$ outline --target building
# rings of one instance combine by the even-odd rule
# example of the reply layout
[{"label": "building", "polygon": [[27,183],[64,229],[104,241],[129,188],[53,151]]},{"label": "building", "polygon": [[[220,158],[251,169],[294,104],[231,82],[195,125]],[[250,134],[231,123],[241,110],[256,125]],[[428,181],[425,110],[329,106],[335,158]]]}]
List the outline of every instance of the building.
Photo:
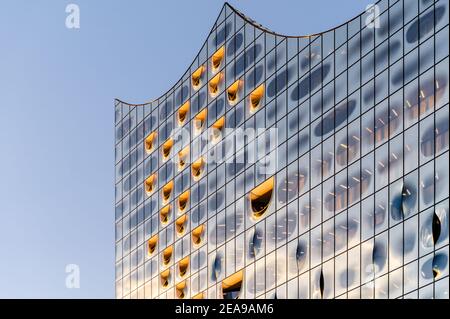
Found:
[{"label": "building", "polygon": [[207,40],[184,75],[166,94],[148,104],[132,105],[116,99],[116,298],[449,298],[449,111],[448,74],[449,2],[444,0],[382,0],[352,20],[329,31],[309,36],[282,36],[266,29],[227,4],[223,8]]}]

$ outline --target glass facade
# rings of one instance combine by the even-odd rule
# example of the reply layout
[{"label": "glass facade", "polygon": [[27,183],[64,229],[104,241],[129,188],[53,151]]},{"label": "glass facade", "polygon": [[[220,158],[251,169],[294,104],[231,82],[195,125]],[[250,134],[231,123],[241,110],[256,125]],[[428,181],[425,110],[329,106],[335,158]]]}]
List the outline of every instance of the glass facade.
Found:
[{"label": "glass facade", "polygon": [[[279,35],[260,26],[227,4],[223,8],[207,40],[191,66],[175,86],[157,100],[141,105],[132,105],[119,100],[115,101],[116,137],[115,156],[116,298],[449,298],[449,89],[449,2],[445,0],[382,0],[361,15],[338,27],[316,35],[296,37]],[[253,161],[248,145],[262,138],[266,140]],[[260,169],[265,159],[275,155],[275,169]],[[255,132],[240,137],[232,132]],[[276,131],[275,138],[267,137],[268,131]]]}]

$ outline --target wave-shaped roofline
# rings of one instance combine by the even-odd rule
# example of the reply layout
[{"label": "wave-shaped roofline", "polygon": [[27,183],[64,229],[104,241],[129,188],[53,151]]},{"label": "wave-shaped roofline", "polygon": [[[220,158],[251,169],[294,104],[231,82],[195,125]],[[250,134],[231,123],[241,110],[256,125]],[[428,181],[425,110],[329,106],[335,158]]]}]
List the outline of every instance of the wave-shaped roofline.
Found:
[{"label": "wave-shaped roofline", "polygon": [[[213,25],[206,39],[195,57],[199,55],[204,46],[208,40],[208,38],[211,33],[215,28],[220,17],[221,12],[227,7],[229,8],[246,22],[250,24],[261,31],[275,36],[287,38],[308,38],[321,35],[335,30],[347,24],[356,18],[360,16],[363,12],[362,12],[355,16],[338,25],[321,32],[307,35],[287,35],[278,33],[271,30],[263,26],[252,19],[248,17],[235,8],[227,2],[225,2],[221,10],[220,9],[219,15]],[[135,104],[126,102],[118,98],[114,98],[117,105],[117,102],[131,106],[145,106],[161,99],[177,86],[183,78],[190,70],[189,67],[170,89],[166,90],[163,94],[158,97],[147,102]],[[383,0],[379,0],[375,4],[380,2]]]}]

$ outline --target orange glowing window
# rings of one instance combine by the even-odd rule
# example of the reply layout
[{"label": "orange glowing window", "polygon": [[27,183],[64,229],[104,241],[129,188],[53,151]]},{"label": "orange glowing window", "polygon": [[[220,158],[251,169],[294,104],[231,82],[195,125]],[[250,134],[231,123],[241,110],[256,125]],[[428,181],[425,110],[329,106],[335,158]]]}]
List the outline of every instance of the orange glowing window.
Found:
[{"label": "orange glowing window", "polygon": [[153,151],[154,147],[154,143],[156,140],[156,132],[152,132],[145,138],[144,145],[145,150],[147,154],[151,153]]},{"label": "orange glowing window", "polygon": [[156,174],[153,174],[147,178],[144,182],[144,187],[145,191],[148,196],[152,194],[155,188],[156,182]]},{"label": "orange glowing window", "polygon": [[151,255],[155,252],[157,246],[158,240],[158,235],[156,235],[152,237],[148,240],[148,254]]},{"label": "orange glowing window", "polygon": [[240,294],[241,289],[243,280],[243,270],[241,270],[230,276],[226,278],[222,281],[222,288],[223,298],[226,299],[238,299]]},{"label": "orange glowing window", "polygon": [[264,85],[261,85],[255,89],[250,95],[250,112],[256,112],[259,107],[264,94]]},{"label": "orange glowing window", "polygon": [[183,235],[186,229],[188,219],[186,214],[184,214],[175,221],[175,225],[177,234],[179,235]]},{"label": "orange glowing window", "polygon": [[197,70],[193,72],[191,77],[192,81],[192,85],[195,90],[196,90],[200,87],[202,83],[201,84],[201,79],[204,72],[204,66],[200,66]]},{"label": "orange glowing window", "polygon": [[222,136],[223,129],[225,125],[225,116],[223,116],[217,120],[212,126],[211,135],[211,139],[213,143],[217,142]]},{"label": "orange glowing window", "polygon": [[172,182],[171,180],[170,182],[163,186],[161,193],[164,204],[165,203],[169,201],[171,196],[174,184],[173,180]]},{"label": "orange glowing window", "polygon": [[201,225],[197,227],[192,231],[192,240],[195,246],[196,245],[200,245],[203,240],[204,232],[205,228],[204,225]]},{"label": "orange glowing window", "polygon": [[171,205],[168,205],[164,207],[160,210],[160,218],[162,225],[167,224],[170,218],[171,209]]},{"label": "orange glowing window", "polygon": [[208,86],[209,86],[209,91],[211,96],[213,97],[217,96],[218,92],[219,92],[219,88],[223,78],[223,74],[221,73],[219,73],[211,79]]},{"label": "orange glowing window", "polygon": [[168,269],[160,273],[160,278],[161,286],[164,287],[168,287],[169,285],[171,276],[170,269]]},{"label": "orange glowing window", "polygon": [[225,47],[223,46],[217,50],[212,56],[211,60],[212,68],[213,72],[217,71],[220,67],[224,57],[225,51]]},{"label": "orange glowing window", "polygon": [[192,174],[194,181],[198,181],[202,176],[203,170],[204,172],[205,163],[202,157],[199,158],[199,159],[192,163]]},{"label": "orange glowing window", "polygon": [[190,196],[190,192],[191,191],[187,190],[178,197],[178,208],[180,212],[186,211],[185,210],[188,204]]},{"label": "orange glowing window", "polygon": [[186,120],[190,107],[190,101],[186,101],[178,110],[178,123],[180,126],[184,124]]},{"label": "orange glowing window", "polygon": [[168,265],[171,261],[173,252],[173,246],[170,246],[163,250],[162,255],[162,261],[164,265]]},{"label": "orange glowing window", "polygon": [[186,294],[185,292],[186,286],[186,281],[184,281],[179,283],[178,283],[175,288],[176,288],[176,295],[178,299],[184,299]]},{"label": "orange glowing window", "polygon": [[227,98],[230,105],[235,105],[238,100],[239,96],[239,92],[243,84],[243,81],[241,80],[236,80],[232,85],[228,87],[227,92]]},{"label": "orange glowing window", "polygon": [[202,130],[205,124],[207,117],[207,108],[205,108],[196,115],[193,122],[194,129],[194,133],[197,134],[199,134]]},{"label": "orange glowing window", "polygon": [[190,262],[189,256],[187,256],[179,261],[178,266],[178,273],[180,277],[184,277],[186,274],[188,270],[189,266],[189,260]]},{"label": "orange glowing window", "polygon": [[267,180],[256,187],[251,191],[249,196],[250,198],[251,207],[254,218],[259,218],[265,213],[269,206],[272,198],[273,189],[274,185],[274,177],[272,177]]},{"label": "orange glowing window", "polygon": [[174,143],[172,138],[170,138],[162,145],[161,150],[163,158],[163,160],[167,160],[169,158],[170,154],[172,148]]}]

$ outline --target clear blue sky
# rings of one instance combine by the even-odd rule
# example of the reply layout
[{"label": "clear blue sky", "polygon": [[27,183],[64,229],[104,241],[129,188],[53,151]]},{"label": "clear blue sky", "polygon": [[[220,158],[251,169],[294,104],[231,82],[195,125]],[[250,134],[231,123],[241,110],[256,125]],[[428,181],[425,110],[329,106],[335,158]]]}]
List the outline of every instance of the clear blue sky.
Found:
[{"label": "clear blue sky", "polygon": [[[114,298],[114,292],[114,155],[113,99],[117,97],[132,103],[144,102],[159,96],[172,86],[184,72],[200,49],[224,2],[216,0],[174,1],[64,0],[0,0],[0,168],[0,298]],[[362,11],[370,1],[364,0],[292,0],[288,1],[243,0],[229,2],[243,13],[272,30],[285,34],[307,34],[319,32],[344,22]],[[68,3],[78,4],[81,12],[81,29],[71,31],[65,27],[65,8]],[[65,284],[65,266],[72,263],[80,265],[81,276],[80,289],[66,289]]]}]

